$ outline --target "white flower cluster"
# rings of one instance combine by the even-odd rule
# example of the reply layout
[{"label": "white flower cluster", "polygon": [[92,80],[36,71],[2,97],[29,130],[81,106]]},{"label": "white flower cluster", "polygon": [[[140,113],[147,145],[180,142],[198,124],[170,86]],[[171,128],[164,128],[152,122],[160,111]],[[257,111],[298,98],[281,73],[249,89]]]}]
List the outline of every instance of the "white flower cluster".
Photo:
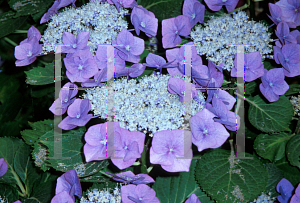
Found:
[{"label": "white flower cluster", "polygon": [[[82,197],[80,201],[80,203],[121,203],[121,195],[120,190],[117,186],[114,190],[109,188],[105,190],[102,191],[97,189],[93,189],[92,191],[90,191],[88,189],[87,198]],[[109,192],[112,190],[112,193]]]},{"label": "white flower cluster", "polygon": [[[139,83],[134,79],[128,80],[123,77],[121,79],[114,82],[114,86],[115,90],[114,95],[114,102],[115,114],[114,121],[119,122],[121,127],[133,131],[138,131],[146,133],[148,132],[151,137],[156,131],[167,130],[180,129],[184,127],[183,125],[185,113],[185,104],[179,101],[179,96],[168,92],[168,81],[171,76],[167,75],[160,75],[159,72],[157,76],[153,74],[139,79]],[[103,119],[107,118],[107,94],[106,85],[100,88],[86,89],[87,94],[83,94],[83,98],[91,100],[91,110],[95,113],[93,114],[100,117]],[[192,116],[203,109],[205,104],[205,100],[202,92],[198,90],[199,101],[194,99],[191,101]],[[177,78],[184,78],[181,76],[173,76]]]},{"label": "white flower cluster", "polygon": [[37,154],[36,152],[34,153],[35,161],[34,161],[37,166],[41,167],[44,162],[45,162],[46,158],[47,150],[43,148],[39,145],[39,151]]},{"label": "white flower cluster", "polygon": [[3,197],[2,198],[0,194],[0,203],[8,203],[8,202],[7,198]]},{"label": "white flower cluster", "polygon": [[90,46],[91,53],[95,53],[96,50],[99,44],[111,44],[112,41],[115,40],[119,32],[123,29],[127,29],[128,24],[126,20],[123,19],[124,15],[128,13],[128,10],[121,7],[120,10],[120,14],[117,10],[114,5],[110,5],[109,3],[96,1],[97,2],[91,2],[84,5],[75,9],[74,7],[65,8],[63,12],[56,14],[52,16],[47,28],[44,33],[40,41],[43,42],[43,55],[49,52],[55,50],[55,45],[63,45],[62,38],[64,31],[73,33],[72,34],[76,37],[78,33],[83,32],[90,31],[89,41],[87,45]]},{"label": "white flower cluster", "polygon": [[275,197],[271,198],[271,192],[267,193],[270,195],[267,195],[262,192],[262,195],[258,197],[258,198],[253,201],[255,202],[249,202],[252,203],[272,203],[274,202],[276,198]]},{"label": "white flower cluster", "polygon": [[270,39],[271,33],[267,33],[268,28],[261,22],[249,21],[246,12],[240,11],[241,12],[235,13],[231,16],[230,14],[225,14],[222,16],[215,18],[213,15],[208,22],[204,24],[204,28],[200,25],[195,27],[191,32],[191,37],[193,40],[199,55],[206,55],[207,59],[213,62],[217,65],[224,63],[223,69],[230,70],[234,65],[234,58],[237,51],[237,45],[245,45],[245,54],[253,52],[259,51],[263,59],[266,57],[273,57],[268,55],[268,54],[272,52],[272,45],[268,44],[274,40]]},{"label": "white flower cluster", "polygon": [[299,97],[292,96],[290,102],[292,103],[294,111],[294,114],[300,116],[300,95],[297,96]]}]

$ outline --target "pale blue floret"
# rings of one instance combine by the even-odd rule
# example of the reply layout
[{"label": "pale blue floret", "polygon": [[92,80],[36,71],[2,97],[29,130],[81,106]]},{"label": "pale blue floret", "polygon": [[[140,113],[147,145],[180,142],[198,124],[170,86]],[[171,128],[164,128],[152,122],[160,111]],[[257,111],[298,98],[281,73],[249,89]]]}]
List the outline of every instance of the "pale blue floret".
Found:
[{"label": "pale blue floret", "polygon": [[249,202],[252,203],[272,203],[274,202],[276,198],[275,197],[271,198],[271,192],[267,193],[270,195],[266,195],[265,193],[261,193],[263,194],[261,195],[256,199],[255,198],[254,202]]},{"label": "pale blue floret", "polygon": [[[43,53],[48,53],[55,50],[55,45],[62,45],[62,38],[64,31],[73,33],[72,34],[76,37],[78,33],[90,31],[90,35],[89,40],[87,45],[90,47],[92,53],[95,54],[97,48],[99,44],[111,44],[112,40],[115,40],[118,34],[123,28],[127,29],[128,25],[127,21],[123,19],[128,10],[120,7],[120,12],[118,12],[114,5],[110,5],[109,3],[105,2],[101,2],[95,1],[82,6],[77,8],[72,7],[64,8],[63,11],[52,16],[47,28],[44,33],[40,41],[43,42]],[[75,48],[76,48],[76,45],[71,45]]]},{"label": "pale blue floret", "polygon": [[230,70],[234,65],[234,57],[237,52],[237,46],[230,46],[233,45],[252,45],[250,46],[245,46],[245,54],[258,51],[261,53],[263,59],[270,53],[272,52],[272,45],[268,44],[274,40],[270,39],[271,33],[267,33],[267,26],[259,22],[252,21],[248,21],[248,17],[245,12],[241,11],[232,15],[226,14],[217,18],[213,16],[211,18],[208,22],[203,25],[196,26],[191,32],[191,38],[196,46],[197,52],[200,55],[206,55],[207,59],[212,61],[217,65],[224,63],[223,69]]},{"label": "pale blue floret", "polygon": [[[149,131],[153,132],[149,135],[152,136],[155,132],[163,130],[170,130],[183,128],[183,123],[185,112],[185,104],[179,101],[179,96],[168,92],[168,81],[171,76],[157,74],[157,76],[153,74],[154,75],[142,77],[137,85],[135,79],[127,80],[127,78],[122,78],[114,82],[115,121],[120,122],[120,126],[131,131],[140,131],[145,133]],[[83,95],[83,98],[88,98],[91,102],[91,110],[95,113],[93,114],[100,117],[103,119],[107,118],[107,94],[106,85],[101,88],[93,89],[86,89],[87,93]],[[199,101],[192,99],[192,116],[203,109],[205,104],[205,100],[203,94],[199,91],[197,91],[199,96]],[[174,76],[181,79],[183,76]]]}]

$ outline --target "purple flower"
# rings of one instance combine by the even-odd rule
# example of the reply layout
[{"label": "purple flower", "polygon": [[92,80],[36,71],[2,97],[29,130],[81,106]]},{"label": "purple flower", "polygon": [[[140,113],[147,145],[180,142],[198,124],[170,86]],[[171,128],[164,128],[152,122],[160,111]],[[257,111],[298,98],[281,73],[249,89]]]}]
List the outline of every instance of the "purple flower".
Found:
[{"label": "purple flower", "polygon": [[293,31],[289,33],[296,39],[298,45],[299,43],[300,45],[300,32],[297,30],[293,30]]},{"label": "purple flower", "polygon": [[175,58],[172,62],[166,63],[166,60],[162,57],[161,56],[150,53],[149,53],[146,58],[146,63],[142,64],[148,67],[152,67],[156,68],[156,70],[160,69],[160,73],[162,73],[162,68],[172,68],[176,67],[177,69],[178,65],[172,66],[174,67],[168,66],[176,60]]},{"label": "purple flower", "polygon": [[190,164],[193,156],[191,147],[192,143],[192,139],[191,132],[178,129],[173,130],[163,130],[155,133],[153,137],[152,143],[152,147],[150,149],[150,162],[153,164],[160,164],[163,169],[169,172],[174,172],[189,171]]},{"label": "purple flower", "polygon": [[57,98],[49,109],[54,115],[61,115],[65,113],[67,109],[68,106],[74,102],[75,98],[72,97],[75,97],[77,95],[78,91],[78,86],[69,82],[67,83],[66,83],[60,91],[58,100]]},{"label": "purple flower", "polygon": [[68,32],[64,32],[63,37],[63,44],[66,46],[62,46],[62,53],[74,53],[78,50],[82,50],[86,48],[87,47],[87,43],[89,39],[89,35],[90,33],[89,31],[87,32],[80,32],[77,36],[75,40],[75,37],[72,33]]},{"label": "purple flower", "polygon": [[[114,151],[113,148],[114,138],[108,131],[108,136],[107,133],[107,124],[110,123],[110,124],[113,122],[108,122],[104,123],[91,126],[88,130],[85,135],[85,139],[86,143],[84,146],[83,151],[85,156],[86,162],[89,162],[95,160],[103,160],[108,158],[112,156]],[[119,128],[119,124],[115,121],[114,124],[115,128]]]},{"label": "purple flower", "polygon": [[[222,72],[216,70],[217,66],[213,63],[214,62],[208,61],[208,78],[210,78],[210,80],[205,79],[205,80],[194,79],[194,81],[198,84],[202,86],[207,87],[211,78],[214,78],[215,82],[215,87],[219,88],[220,87],[222,86],[223,81],[224,77]],[[204,70],[206,69],[201,69]]]},{"label": "purple flower", "polygon": [[211,112],[220,118],[214,118],[214,121],[218,122],[225,125],[225,126],[228,130],[235,131],[239,129],[240,125],[240,116],[231,111],[227,109],[226,105],[221,100],[216,97],[213,97],[212,102],[213,106],[208,103],[206,104],[206,108]]},{"label": "purple flower", "polygon": [[155,18],[154,14],[152,15],[148,12],[146,12],[144,8],[134,7],[131,14],[131,21],[134,26],[137,35],[141,34],[140,33],[140,30],[144,32],[149,37],[151,37],[156,36],[158,25],[158,20],[159,19]]},{"label": "purple flower", "polygon": [[188,17],[184,15],[180,15],[174,18],[166,19],[162,21],[162,33],[163,39],[162,37],[163,48],[171,48],[176,46],[180,44],[181,42],[181,38],[178,36],[183,36],[187,37],[189,34],[191,30],[191,28],[190,21]]},{"label": "purple flower", "polygon": [[186,203],[202,203],[198,200],[200,199],[193,193],[194,194],[191,194],[189,198],[184,202]]},{"label": "purple flower", "polygon": [[192,135],[192,141],[198,148],[199,152],[205,149],[212,148],[217,148],[221,146],[227,139],[230,135],[222,124],[219,123],[214,121],[213,118],[216,117],[215,115],[205,108],[199,112],[192,117],[189,121],[191,127]]},{"label": "purple flower", "polygon": [[283,46],[281,50],[279,49],[274,48],[274,58],[277,63],[280,62],[284,69],[283,70],[285,76],[288,77],[294,77],[300,75],[300,45],[290,43],[292,44],[287,44]]},{"label": "purple flower", "polygon": [[125,8],[129,8],[133,2],[135,0],[108,0],[106,1],[110,4],[114,4],[116,7],[118,11],[119,12],[121,11],[119,10],[121,6]]},{"label": "purple flower", "polygon": [[290,43],[295,43],[296,45],[297,41],[290,33],[289,28],[289,27],[287,23],[283,21],[278,24],[276,29],[275,32],[277,36],[280,40],[282,44],[282,45]]},{"label": "purple flower", "polygon": [[67,6],[72,3],[72,5],[76,8],[75,4],[76,0],[56,0],[59,2],[58,9],[56,10],[60,10],[59,9]]},{"label": "purple flower", "polygon": [[74,53],[71,57],[64,58],[64,62],[67,70],[66,74],[68,78],[69,78],[71,82],[84,82],[88,80],[88,79],[96,74],[98,70],[97,64],[94,59],[92,54],[90,53],[89,49],[84,49],[86,50],[79,50]]},{"label": "purple flower", "polygon": [[13,203],[23,203],[19,200],[18,200]]},{"label": "purple flower", "polygon": [[7,171],[8,169],[8,165],[6,161],[5,162],[4,158],[1,158],[0,161],[0,177],[4,175]]},{"label": "purple flower", "polygon": [[189,16],[190,22],[191,27],[195,27],[193,26],[198,22],[202,23],[204,20],[205,6],[200,3],[199,1],[195,0],[185,0],[184,2],[182,11],[183,15]]},{"label": "purple flower", "polygon": [[269,102],[273,102],[278,100],[279,99],[279,95],[283,95],[289,89],[289,85],[285,82],[284,78],[283,69],[281,68],[277,68],[273,69],[270,69],[269,71],[266,69],[264,69],[265,74],[261,77],[261,80],[262,82],[259,87],[261,92],[266,98]]},{"label": "purple flower", "polygon": [[93,116],[92,114],[88,114],[89,110],[90,112],[91,105],[88,99],[75,99],[75,100],[69,107],[67,112],[68,114],[68,116],[62,120],[58,126],[59,127],[62,129],[67,130],[73,129],[74,128],[78,126],[84,126]]},{"label": "purple flower", "polygon": [[99,71],[95,74],[94,79],[90,79],[82,83],[81,84],[82,87],[93,87],[100,86],[100,87],[105,85],[105,83],[103,83],[109,80],[113,77],[113,73],[108,79],[107,76],[107,67],[105,67],[105,68]]},{"label": "purple flower", "polygon": [[[73,169],[66,172],[57,179],[57,181],[55,193],[57,195],[65,191],[72,197],[73,201],[75,201],[75,199],[74,195],[81,197],[82,193],[82,190],[80,182],[75,169]],[[64,195],[61,195],[62,198],[63,196],[68,199],[68,196]]]},{"label": "purple flower", "polygon": [[24,43],[20,44],[20,45],[15,47],[15,54],[14,52],[15,57],[17,60],[15,63],[16,66],[25,66],[30,64],[34,62],[39,54],[42,52],[42,44],[39,44],[39,43],[36,37],[32,37],[31,39]]},{"label": "purple flower", "polygon": [[[125,68],[125,60],[124,60],[118,56],[120,55],[117,54],[118,50],[116,49],[114,49],[114,55],[112,56],[107,56],[107,46],[103,45],[99,45],[97,49],[96,54],[94,57],[95,60],[100,70],[110,65],[115,66],[116,69],[121,69]],[[110,44],[109,46],[111,46]]]},{"label": "purple flower", "polygon": [[280,196],[277,196],[278,201],[281,203],[289,203],[290,198],[292,197],[292,193],[294,189],[293,185],[286,179],[284,177],[283,180],[282,178],[278,184],[277,183],[276,189],[279,194],[280,192]]},{"label": "purple flower", "polygon": [[133,203],[131,202],[140,203],[160,203],[159,199],[156,197],[156,193],[153,189],[148,186],[144,184],[135,185],[129,184],[131,185],[122,186],[121,189],[121,198],[123,203]]},{"label": "purple flower", "polygon": [[154,182],[153,178],[146,174],[140,174],[136,175],[132,172],[131,171],[127,171],[115,175],[108,172],[105,172],[108,174],[113,176],[113,180],[118,181],[124,183],[130,183],[138,185],[139,184],[145,184],[154,183],[155,181]]},{"label": "purple flower", "polygon": [[290,28],[295,28],[295,27],[300,25],[300,2],[297,0],[281,0],[275,3],[275,4],[279,6],[281,8],[282,14],[282,20],[288,23],[291,23],[295,25]]},{"label": "purple flower", "polygon": [[128,30],[124,29],[118,34],[117,39],[117,40],[113,42],[113,45],[118,45],[114,48],[116,48],[120,51],[118,51],[118,55],[124,60],[134,63],[138,63],[140,61],[140,57],[139,55],[143,53],[144,49],[144,40],[137,37],[134,37]]},{"label": "purple flower", "polygon": [[28,43],[28,40],[29,42],[32,38],[36,37],[37,42],[38,41],[41,39],[41,35],[38,29],[33,26],[31,26],[28,31],[27,34],[27,38],[20,42],[20,45],[24,43]]},{"label": "purple flower", "polygon": [[221,6],[225,5],[228,12],[232,12],[235,8],[237,6],[238,0],[204,0],[208,7],[213,11],[218,11],[223,7]]},{"label": "purple flower", "polygon": [[270,3],[268,4],[269,6],[269,8],[271,16],[267,14],[268,16],[276,25],[282,21],[281,16],[282,18],[282,13],[281,9],[278,5]]},{"label": "purple flower", "polygon": [[213,99],[211,98],[215,97],[222,100],[222,101],[226,106],[228,110],[230,110],[232,109],[234,104],[236,101],[236,99],[226,91],[221,89],[218,89],[216,86],[216,82],[214,78],[212,78],[208,86],[209,88],[207,90],[208,97],[207,98],[206,103],[208,103]]},{"label": "purple flower", "polygon": [[295,193],[292,197],[290,203],[300,203],[300,185],[299,183],[296,189],[295,188]]},{"label": "purple flower", "polygon": [[[260,52],[252,52],[245,55],[244,56],[244,74],[245,78],[244,78],[246,82],[250,82],[264,75],[264,66],[262,63],[262,58],[260,54]],[[234,68],[232,68],[231,73],[231,77],[236,77],[238,76],[237,69],[237,53],[235,56],[234,64]]]},{"label": "purple flower", "polygon": [[73,199],[67,191],[62,191],[64,192],[61,192],[57,194],[52,198],[51,203],[74,203],[75,201],[75,197],[73,201]]},{"label": "purple flower", "polygon": [[115,77],[118,77],[127,76],[129,80],[129,76],[133,78],[140,76],[144,71],[146,67],[145,65],[138,63],[136,64],[134,64],[130,67],[126,67],[121,70],[116,70],[115,75]]},{"label": "purple flower", "polygon": [[193,84],[191,84],[191,88],[192,98],[190,96],[189,99],[186,101],[184,101],[185,87],[185,81],[183,79],[177,78],[170,78],[168,82],[168,90],[171,94],[175,94],[179,95],[179,101],[182,102],[187,102],[191,100],[193,98],[198,98],[198,94],[196,89],[194,88],[197,87]]},{"label": "purple flower", "polygon": [[57,12],[59,9],[59,7],[58,7],[60,3],[59,1],[55,1],[54,3],[49,9],[42,17],[40,21],[40,24],[42,24],[50,20],[50,17],[56,13],[57,13]]},{"label": "purple flower", "polygon": [[143,152],[144,148],[145,134],[137,131],[130,131],[126,129],[121,128],[118,122],[117,128],[115,128],[114,140],[115,152],[115,157],[112,157],[111,160],[115,166],[116,165],[120,170],[127,168],[132,165],[136,160],[136,159],[141,157],[141,153]]}]

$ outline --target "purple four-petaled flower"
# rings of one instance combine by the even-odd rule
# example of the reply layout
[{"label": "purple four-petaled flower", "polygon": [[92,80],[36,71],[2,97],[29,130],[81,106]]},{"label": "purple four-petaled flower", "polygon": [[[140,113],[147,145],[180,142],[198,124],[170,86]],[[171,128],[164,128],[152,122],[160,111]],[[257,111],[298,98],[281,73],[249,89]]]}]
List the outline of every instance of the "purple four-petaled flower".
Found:
[{"label": "purple four-petaled flower", "polygon": [[202,23],[204,20],[205,6],[198,1],[196,0],[185,0],[184,2],[182,11],[183,15],[189,16],[190,22],[191,27],[195,27],[193,26],[198,22]]},{"label": "purple four-petaled flower", "polygon": [[294,189],[293,185],[286,179],[284,177],[283,180],[282,178],[278,184],[277,183],[276,189],[279,194],[280,192],[280,195],[276,197],[280,203],[289,203],[292,196],[292,193]]},{"label": "purple four-petaled flower", "polygon": [[61,51],[63,53],[74,53],[78,50],[82,50],[86,48],[87,47],[87,43],[89,39],[89,36],[90,32],[80,32],[77,36],[75,40],[75,36],[72,33],[68,32],[64,32],[63,37],[63,44],[66,46],[62,46]]},{"label": "purple four-petaled flower", "polygon": [[131,183],[136,185],[141,184],[145,184],[154,183],[155,181],[154,182],[153,178],[146,174],[139,174],[135,175],[134,173],[130,171],[126,171],[126,172],[119,173],[115,175],[108,172],[105,172],[108,174],[113,176],[113,180],[118,181],[124,183]]},{"label": "purple four-petaled flower", "polygon": [[140,203],[160,203],[159,199],[156,197],[156,193],[153,189],[148,186],[144,184],[135,185],[129,184],[131,185],[126,185],[121,187],[121,194],[122,202],[125,203],[133,203],[131,202]]},{"label": "purple four-petaled flower", "polygon": [[222,8],[223,4],[226,8],[228,12],[232,12],[234,10],[238,3],[238,0],[204,0],[208,7],[213,11],[218,11]]},{"label": "purple four-petaled flower", "polygon": [[199,99],[198,97],[198,93],[196,89],[195,90],[196,86],[193,84],[189,84],[191,85],[191,89],[192,97],[188,97],[188,98],[189,99],[184,101],[185,97],[185,81],[183,79],[177,78],[170,78],[168,82],[168,91],[172,94],[177,94],[179,97],[179,101],[182,102],[187,102],[191,100],[192,98],[196,98]]}]

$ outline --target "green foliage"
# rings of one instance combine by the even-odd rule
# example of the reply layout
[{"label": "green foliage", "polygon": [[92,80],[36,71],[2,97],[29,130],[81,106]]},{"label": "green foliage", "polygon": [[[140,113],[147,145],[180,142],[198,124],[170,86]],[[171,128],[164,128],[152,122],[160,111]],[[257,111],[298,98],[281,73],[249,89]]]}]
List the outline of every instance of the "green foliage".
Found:
[{"label": "green foliage", "polygon": [[13,17],[17,18],[16,17],[28,15],[37,13],[45,10],[45,8],[46,8],[52,4],[53,4],[53,1],[47,0],[37,0],[33,1],[29,0],[11,0],[8,2],[11,8],[17,12],[15,16]]},{"label": "green foliage", "polygon": [[156,182],[154,183],[153,188],[156,192],[156,196],[159,198],[160,202],[169,203],[181,203],[185,201],[193,192],[198,197],[201,202],[202,203],[209,203],[213,202],[200,188],[195,180],[195,171],[194,171],[197,161],[199,162],[199,160],[195,159],[193,159],[191,164],[189,172],[182,172],[178,175],[180,176],[162,177],[158,177],[156,178]]},{"label": "green foliage", "polygon": [[37,67],[25,72],[25,73],[27,76],[26,83],[32,85],[42,85],[54,83],[54,63],[49,63],[44,67]]},{"label": "green foliage", "polygon": [[289,140],[287,145],[286,148],[286,154],[289,161],[291,165],[296,166],[300,169],[300,134],[296,134],[298,135],[295,135]]},{"label": "green foliage", "polygon": [[268,183],[266,188],[265,191],[267,193],[271,192],[271,197],[275,197],[279,195],[276,190],[276,187],[278,183],[284,176],[282,172],[278,169],[274,163],[266,163],[265,166],[269,175]]},{"label": "green foliage", "polygon": [[284,94],[287,96],[300,93],[300,84],[290,84],[289,87],[288,91]]},{"label": "green foliage", "polygon": [[[205,153],[197,163],[195,171],[195,176],[198,183],[203,190],[215,200],[218,202],[224,202],[228,203],[237,202],[247,202],[251,201],[261,194],[261,192],[265,190],[268,179],[268,174],[266,169],[260,161],[256,158],[250,159],[237,159],[234,153],[230,153],[229,151],[221,149],[215,149],[215,150]],[[246,153],[246,157],[253,157],[251,154]]]},{"label": "green foliage", "polygon": [[248,117],[251,124],[258,129],[264,132],[269,132],[274,133],[272,132],[289,131],[290,133],[289,125],[291,121],[294,114],[293,108],[291,103],[288,98],[284,96],[280,96],[278,100],[274,102],[270,103],[265,103],[267,102],[258,95],[254,97],[249,97],[247,101],[249,102],[250,106],[248,113]]},{"label": "green foliage", "polygon": [[22,131],[21,132],[22,138],[24,139],[25,143],[29,145],[33,145],[41,136],[50,131],[54,129],[54,124],[53,120],[43,120],[45,121],[40,121],[32,123],[33,122],[28,122],[32,129],[32,130],[27,129]]},{"label": "green foliage", "polygon": [[[54,148],[57,146],[54,146],[55,142],[60,142],[56,137],[54,142],[54,130],[49,131],[44,134],[40,138],[38,142],[46,146],[48,152],[47,156],[48,158],[47,162],[54,168],[59,171],[65,172],[74,169],[77,171],[79,177],[84,177],[92,175],[96,173],[101,169],[107,166],[107,160],[101,161],[95,161],[86,163],[83,152],[83,144],[82,140],[85,130],[86,129],[83,127],[76,130],[71,130],[67,132],[62,134],[62,143],[61,154],[62,158],[57,157],[55,158],[50,158],[54,156]],[[55,152],[58,157],[60,152]]]},{"label": "green foliage", "polygon": [[15,12],[11,11],[9,11],[0,15],[0,38],[1,38],[13,32],[17,29],[26,21],[27,17],[21,17],[15,18]]},{"label": "green foliage", "polygon": [[182,7],[184,0],[137,0],[137,3],[155,14],[155,16],[158,20],[160,22],[165,19],[176,17],[179,15],[182,15]]},{"label": "green foliage", "polygon": [[257,80],[255,80],[251,82],[245,84],[245,95],[250,95],[256,92],[257,92],[257,91],[259,87],[259,82],[258,84]]},{"label": "green foliage", "polygon": [[286,144],[292,136],[286,133],[277,133],[275,134],[261,134],[256,137],[254,144],[254,148],[259,156],[260,156],[273,162],[282,159],[285,155]]},{"label": "green foliage", "polygon": [[6,197],[8,201],[9,202],[13,202],[17,200],[18,200],[18,196],[19,196],[16,190],[17,189],[9,185],[5,184],[0,184],[0,196],[2,197]]},{"label": "green foliage", "polygon": [[274,162],[278,169],[279,168],[283,173],[285,178],[291,182],[294,187],[299,184],[300,180],[300,169],[296,167],[291,165],[285,156],[280,160]]}]

